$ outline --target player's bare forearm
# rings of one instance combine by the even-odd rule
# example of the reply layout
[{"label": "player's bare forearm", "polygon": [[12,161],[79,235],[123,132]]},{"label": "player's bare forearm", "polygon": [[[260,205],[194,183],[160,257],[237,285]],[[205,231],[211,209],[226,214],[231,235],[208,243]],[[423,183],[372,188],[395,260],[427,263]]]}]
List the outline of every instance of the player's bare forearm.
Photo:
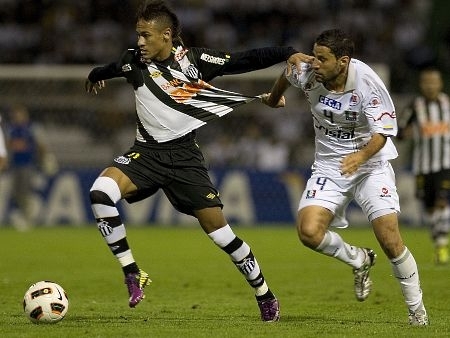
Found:
[{"label": "player's bare forearm", "polygon": [[341,174],[347,176],[351,175],[358,170],[359,167],[366,162],[382,149],[385,144],[387,140],[387,136],[380,134],[374,134],[368,143],[363,148],[356,152],[348,155],[343,158],[341,165]]},{"label": "player's bare forearm", "polygon": [[278,78],[275,82],[272,88],[270,93],[263,94],[261,97],[262,102],[268,106],[276,108],[285,106],[285,99],[283,94],[290,85],[289,81],[286,78],[284,70],[283,72]]}]

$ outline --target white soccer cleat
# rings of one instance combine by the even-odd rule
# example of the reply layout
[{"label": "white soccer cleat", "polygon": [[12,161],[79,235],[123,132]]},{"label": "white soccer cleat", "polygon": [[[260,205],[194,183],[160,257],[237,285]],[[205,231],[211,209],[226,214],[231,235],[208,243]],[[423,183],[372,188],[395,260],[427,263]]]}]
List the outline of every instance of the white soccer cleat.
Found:
[{"label": "white soccer cleat", "polygon": [[413,326],[427,326],[429,323],[427,313],[423,303],[422,302],[421,304],[417,310],[413,311],[410,310],[409,315],[409,324]]},{"label": "white soccer cleat", "polygon": [[360,248],[365,252],[366,258],[362,266],[358,269],[353,269],[354,277],[354,287],[355,295],[358,301],[364,301],[369,295],[371,290],[372,282],[369,276],[370,269],[375,263],[376,256],[375,252],[371,249],[367,248]]}]

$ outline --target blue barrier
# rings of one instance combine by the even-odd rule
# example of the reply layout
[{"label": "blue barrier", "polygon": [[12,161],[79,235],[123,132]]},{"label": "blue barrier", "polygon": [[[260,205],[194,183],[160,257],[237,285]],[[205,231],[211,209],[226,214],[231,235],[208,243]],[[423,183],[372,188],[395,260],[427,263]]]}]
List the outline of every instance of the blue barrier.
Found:
[{"label": "blue barrier", "polygon": [[[233,224],[243,224],[248,225],[270,223],[293,224],[300,196],[303,190],[305,181],[309,173],[308,169],[278,172],[266,172],[244,169],[219,169],[210,171],[213,181],[219,189],[221,198],[224,205],[224,212],[229,222]],[[51,178],[38,173],[33,179],[33,193],[30,197],[32,204],[31,212],[33,224],[48,226],[63,224],[78,225],[94,222],[89,201],[89,189],[100,171],[92,169],[90,170],[63,170]],[[194,217],[181,214],[174,210],[163,193],[159,192],[146,200],[131,205],[123,201],[119,203],[118,207],[125,222],[137,225],[145,225],[150,223],[161,224],[196,224]],[[402,204],[403,211],[400,217],[404,223],[417,223],[420,211],[411,191],[413,177],[406,172],[399,175],[398,185]],[[9,172],[0,177],[0,224],[4,225],[13,223],[18,214],[10,199],[12,188]],[[368,223],[356,205],[349,205],[347,215],[351,223],[363,225]]]}]

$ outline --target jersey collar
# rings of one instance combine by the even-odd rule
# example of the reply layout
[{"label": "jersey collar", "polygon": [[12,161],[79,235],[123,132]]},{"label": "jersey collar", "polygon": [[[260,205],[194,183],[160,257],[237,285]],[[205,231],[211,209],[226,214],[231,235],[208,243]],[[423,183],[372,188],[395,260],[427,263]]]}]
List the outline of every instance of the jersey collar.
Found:
[{"label": "jersey collar", "polygon": [[348,67],[348,71],[347,78],[344,90],[346,92],[353,91],[356,87],[356,72],[354,62],[353,63],[351,59]]}]

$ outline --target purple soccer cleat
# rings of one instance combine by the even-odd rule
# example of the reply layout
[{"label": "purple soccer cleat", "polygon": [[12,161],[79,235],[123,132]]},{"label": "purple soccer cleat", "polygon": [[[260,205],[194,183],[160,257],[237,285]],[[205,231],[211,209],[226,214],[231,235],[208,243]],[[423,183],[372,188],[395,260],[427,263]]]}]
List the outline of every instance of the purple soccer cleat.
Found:
[{"label": "purple soccer cleat", "polygon": [[125,280],[125,284],[127,285],[129,296],[129,305],[132,309],[138,304],[145,298],[144,289],[147,285],[149,285],[151,281],[147,273],[140,269],[138,273],[130,273],[126,275]]},{"label": "purple soccer cleat", "polygon": [[275,322],[279,320],[280,316],[280,309],[278,300],[275,298],[271,298],[269,299],[261,300],[257,300],[258,306],[260,310],[261,314],[261,317],[262,321],[269,322]]}]

